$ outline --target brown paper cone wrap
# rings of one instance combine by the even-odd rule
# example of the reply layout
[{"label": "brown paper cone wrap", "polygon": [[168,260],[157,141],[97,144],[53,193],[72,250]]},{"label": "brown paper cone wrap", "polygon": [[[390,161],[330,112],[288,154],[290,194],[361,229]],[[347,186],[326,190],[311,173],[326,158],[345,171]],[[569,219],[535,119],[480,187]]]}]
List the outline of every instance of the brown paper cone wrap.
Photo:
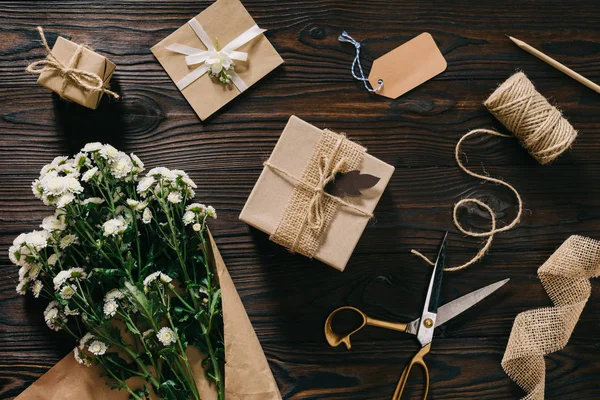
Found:
[{"label": "brown paper cone wrap", "polygon": [[[61,92],[65,78],[56,70],[52,69],[48,69],[40,74],[37,82],[42,86],[57,93],[62,97],[77,103],[88,108],[93,109],[97,108],[103,95],[103,91],[89,91],[79,86],[68,80],[62,94]],[[110,60],[86,47],[84,47],[78,62],[75,68],[89,72],[98,75],[104,82],[106,87],[111,78],[116,67]],[[80,45],[59,36],[56,41],[52,49],[54,55],[63,65],[68,65],[71,58]]]},{"label": "brown paper cone wrap", "polygon": [[[239,0],[218,0],[195,17],[210,37],[213,42],[217,40],[222,48],[256,23]],[[212,79],[206,73],[181,91],[183,95],[200,118],[204,120],[239,95],[240,91],[234,86],[226,86]],[[236,62],[235,71],[249,88],[282,63],[282,59],[265,36],[262,34],[238,49],[239,51],[248,53],[248,60]],[[185,56],[166,49],[169,45],[177,43],[204,50],[206,48],[190,26],[186,23],[170,35],[150,49],[159,62],[173,81],[177,82],[193,70],[196,66],[188,66],[185,62]]]},{"label": "brown paper cone wrap", "polygon": [[591,293],[591,286],[589,279],[600,275],[600,242],[586,237],[578,236],[570,236],[538,270],[538,275],[554,306],[526,311],[516,317],[502,362],[503,369],[527,394],[522,400],[544,400],[545,368],[544,355],[560,350],[566,346],[587,301]]},{"label": "brown paper cone wrap", "polygon": [[[214,265],[218,273],[222,296],[225,340],[225,388],[227,400],[280,400],[281,396],[263,351],[229,273],[212,237],[209,233]],[[105,378],[100,376],[102,370],[97,366],[87,367],[77,364],[71,352],[15,399],[20,400],[124,400],[128,399],[128,394],[124,391],[111,390],[105,383]],[[195,374],[196,381],[203,400],[213,400],[217,398],[215,389],[206,379],[201,366],[202,356],[195,348],[189,348],[188,352]],[[141,387],[143,381],[132,378],[128,382],[132,388]]]},{"label": "brown paper cone wrap", "polygon": [[[307,165],[312,164],[314,155],[320,153],[318,148],[326,131],[320,129],[292,115],[267,162],[286,172],[282,173],[270,167],[265,166],[252,191],[239,217],[243,221],[270,235],[276,232],[290,204],[296,203],[293,199],[294,191],[298,191],[298,179],[306,180]],[[380,178],[379,182],[372,188],[362,191],[362,196],[345,200],[363,212],[361,213],[334,201],[334,212],[328,217],[327,228],[318,235],[318,246],[313,257],[339,270],[343,271],[370,218],[367,214],[372,214],[394,171],[394,167],[364,152],[363,148],[359,146],[351,151],[359,151],[363,153],[361,157],[350,154],[349,159],[355,160],[349,166],[366,174],[370,174]]]}]

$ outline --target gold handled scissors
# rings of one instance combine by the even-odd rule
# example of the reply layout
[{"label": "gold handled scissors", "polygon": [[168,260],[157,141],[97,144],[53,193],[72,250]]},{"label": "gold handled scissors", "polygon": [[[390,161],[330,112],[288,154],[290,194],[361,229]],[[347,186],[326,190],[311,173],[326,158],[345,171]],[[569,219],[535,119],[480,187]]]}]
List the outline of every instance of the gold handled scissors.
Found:
[{"label": "gold handled scissors", "polygon": [[[383,321],[368,316],[356,307],[346,306],[338,308],[329,315],[325,323],[325,334],[328,344],[332,347],[336,347],[343,343],[347,349],[351,348],[350,336],[367,326],[373,326],[415,335],[422,348],[413,357],[402,373],[395,390],[392,400],[400,400],[413,366],[418,365],[422,368],[425,374],[425,384],[424,399],[426,399],[429,391],[429,370],[423,358],[430,352],[434,329],[465,311],[507,283],[509,278],[481,288],[443,305],[438,308],[438,302],[443,274],[447,237],[447,232],[441,245],[430,281],[422,313],[420,317],[408,323]],[[348,333],[338,333],[333,330],[332,326],[334,315],[344,311],[356,312],[363,320],[359,327]]]}]

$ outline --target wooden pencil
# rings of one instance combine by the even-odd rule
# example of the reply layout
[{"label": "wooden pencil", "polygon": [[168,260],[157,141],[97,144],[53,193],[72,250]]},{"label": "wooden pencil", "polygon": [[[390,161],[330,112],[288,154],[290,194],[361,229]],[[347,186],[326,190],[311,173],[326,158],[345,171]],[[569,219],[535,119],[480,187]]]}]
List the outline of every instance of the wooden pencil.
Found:
[{"label": "wooden pencil", "polygon": [[508,35],[506,35],[510,40],[514,42],[517,46],[545,62],[555,68],[581,83],[591,89],[600,94],[600,86],[552,58],[524,42]]}]

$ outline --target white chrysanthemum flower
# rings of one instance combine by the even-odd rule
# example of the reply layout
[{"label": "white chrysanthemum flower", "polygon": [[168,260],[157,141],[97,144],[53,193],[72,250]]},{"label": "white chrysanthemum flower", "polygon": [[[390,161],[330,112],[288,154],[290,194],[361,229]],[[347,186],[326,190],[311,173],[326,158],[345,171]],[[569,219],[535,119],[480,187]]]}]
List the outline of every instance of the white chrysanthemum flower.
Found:
[{"label": "white chrysanthemum flower", "polygon": [[137,200],[131,199],[127,199],[126,201],[127,205],[133,208],[135,208],[141,203]]},{"label": "white chrysanthemum flower", "polygon": [[126,222],[122,216],[111,219],[107,221],[103,224],[103,235],[106,237],[113,236],[124,233],[128,226]]},{"label": "white chrysanthemum flower", "polygon": [[95,176],[98,171],[98,169],[97,167],[93,167],[85,172],[82,176],[81,179],[83,182],[87,182]]},{"label": "white chrysanthemum flower", "polygon": [[182,219],[182,220],[184,223],[184,225],[188,225],[195,222],[196,220],[196,215],[194,212],[190,211],[186,211],[183,216]]},{"label": "white chrysanthemum flower", "polygon": [[66,270],[60,271],[53,279],[54,289],[59,290],[68,280],[72,281],[76,279],[85,280],[87,277],[87,273],[82,269],[84,268],[76,267]]},{"label": "white chrysanthemum flower", "polygon": [[145,331],[142,334],[142,338],[146,338],[146,337],[154,332],[154,330],[153,329],[149,329]]},{"label": "white chrysanthemum flower", "polygon": [[177,339],[175,332],[171,329],[167,327],[164,327],[160,329],[156,335],[157,339],[165,346],[167,346],[171,344],[176,343]]},{"label": "white chrysanthemum flower", "polygon": [[97,151],[102,149],[102,144],[98,142],[92,142],[86,144],[81,151],[85,153]]},{"label": "white chrysanthemum flower", "polygon": [[56,265],[56,264],[58,260],[58,254],[55,253],[48,257],[47,261],[48,265],[52,266]]},{"label": "white chrysanthemum flower", "polygon": [[215,219],[217,218],[217,214],[215,208],[211,206],[208,206],[206,210],[207,215],[212,218]]},{"label": "white chrysanthemum flower", "polygon": [[100,356],[106,353],[108,347],[105,343],[98,340],[93,340],[88,347],[88,349],[91,353],[95,355]]},{"label": "white chrysanthemum flower", "polygon": [[74,285],[66,285],[60,290],[60,294],[62,298],[62,299],[67,300],[73,297],[77,290],[77,287]]},{"label": "white chrysanthemum flower", "polygon": [[43,288],[43,285],[41,281],[40,280],[36,280],[33,284],[31,289],[33,294],[35,298],[38,298]]},{"label": "white chrysanthemum flower", "polygon": [[30,280],[34,280],[37,279],[42,270],[42,266],[39,264],[33,264],[29,271],[28,277]]},{"label": "white chrysanthemum flower", "polygon": [[18,247],[13,245],[13,246],[10,247],[8,251],[9,258],[12,263],[16,265],[19,265],[20,263],[17,256],[19,249]]},{"label": "white chrysanthemum flower", "polygon": [[114,177],[118,179],[126,177],[130,173],[131,173],[133,168],[133,164],[130,158],[125,153],[120,153],[118,157],[114,161],[111,166],[111,172]]},{"label": "white chrysanthemum flower", "polygon": [[20,281],[24,280],[27,276],[31,268],[31,264],[25,264],[19,269],[18,273],[18,277],[19,281]]},{"label": "white chrysanthemum flower", "polygon": [[152,176],[156,178],[160,178],[161,177],[169,180],[175,178],[176,176],[171,170],[165,167],[155,167],[150,170],[147,174],[147,176]]},{"label": "white chrysanthemum flower", "polygon": [[66,228],[65,215],[51,215],[44,218],[40,227],[48,231],[62,231]]},{"label": "white chrysanthemum flower", "polygon": [[16,246],[20,246],[24,243],[26,242],[27,233],[20,233],[13,241],[13,245]]},{"label": "white chrysanthemum flower", "polygon": [[178,192],[172,192],[168,194],[167,200],[170,202],[174,204],[177,204],[181,202],[182,201],[182,197],[180,193]]},{"label": "white chrysanthemum flower", "polygon": [[72,177],[67,177],[67,189],[72,193],[78,194],[83,192],[83,187],[76,178]]},{"label": "white chrysanthemum flower", "polygon": [[106,302],[107,301],[116,299],[120,299],[124,298],[124,293],[118,289],[113,289],[106,293],[106,294],[104,298]]},{"label": "white chrysanthemum flower", "polygon": [[66,317],[60,313],[58,308],[59,304],[56,300],[49,303],[44,312],[44,318],[47,325],[50,329],[57,331],[61,329],[62,325],[66,323]]},{"label": "white chrysanthemum flower", "polygon": [[83,353],[78,347],[75,347],[73,351],[75,360],[80,364],[86,366],[91,366],[91,363]]},{"label": "white chrysanthemum flower", "polygon": [[56,171],[49,172],[41,179],[40,183],[42,186],[45,194],[48,194],[56,196],[60,195],[66,192],[68,189],[69,178],[63,176],[59,176]]},{"label": "white chrysanthemum flower", "polygon": [[76,154],[73,159],[73,163],[74,165],[78,170],[84,166],[91,166],[91,161],[87,156],[87,155],[81,152],[77,154]]},{"label": "white chrysanthemum flower", "polygon": [[149,275],[144,279],[143,283],[145,292],[148,292],[149,288],[152,283],[158,279],[163,283],[169,283],[173,280],[169,276],[159,271],[158,271]]},{"label": "white chrysanthemum flower", "polygon": [[86,199],[81,203],[84,205],[91,203],[96,204],[100,204],[104,203],[104,199],[103,199],[99,197],[91,197]]},{"label": "white chrysanthemum flower", "polygon": [[137,192],[140,194],[144,194],[153,186],[156,181],[154,177],[150,176],[146,176],[139,181],[137,188]]},{"label": "white chrysanthemum flower", "polygon": [[21,295],[25,295],[27,290],[27,286],[29,282],[27,279],[23,279],[25,280],[20,280],[16,287],[16,292]]},{"label": "white chrysanthemum flower", "polygon": [[72,234],[68,234],[61,238],[60,243],[60,245],[59,243],[61,249],[64,249],[68,247],[73,244],[77,244],[79,243],[78,238],[76,235]]},{"label": "white chrysanthemum flower", "polygon": [[75,196],[71,193],[65,193],[59,197],[55,204],[57,208],[63,208],[65,207],[72,202],[75,198]]},{"label": "white chrysanthemum flower", "polygon": [[192,203],[186,207],[186,211],[191,211],[198,214],[202,216],[203,215],[206,213],[207,208],[204,204],[196,203]]},{"label": "white chrysanthemum flower", "polygon": [[104,315],[108,317],[112,317],[116,314],[118,307],[118,306],[117,302],[113,299],[114,300],[109,300],[104,303],[103,309]]},{"label": "white chrysanthemum flower", "polygon": [[87,332],[80,340],[79,347],[78,345],[79,349],[83,349],[88,342],[95,338],[95,336],[89,332]]},{"label": "white chrysanthemum flower", "polygon": [[37,199],[41,199],[44,193],[44,189],[39,179],[37,179],[32,182],[31,188],[34,195]]},{"label": "white chrysanthemum flower", "polygon": [[142,217],[142,221],[144,224],[148,224],[151,222],[153,215],[152,217],[152,213],[149,208],[145,208]]},{"label": "white chrysanthemum flower", "polygon": [[192,227],[195,232],[197,232],[201,231],[202,227],[201,229],[201,224],[197,223],[195,223]]},{"label": "white chrysanthemum flower", "polygon": [[110,144],[106,144],[101,146],[100,152],[100,156],[105,159],[111,161],[115,160],[120,156],[121,152],[120,152]]},{"label": "white chrysanthemum flower", "polygon": [[33,231],[26,234],[24,240],[27,245],[31,246],[37,251],[39,251],[46,247],[48,243],[48,239],[50,235],[48,231]]},{"label": "white chrysanthemum flower", "polygon": [[132,153],[131,152],[130,156],[135,168],[134,167],[134,172],[138,173],[144,170],[144,164],[138,156]]}]

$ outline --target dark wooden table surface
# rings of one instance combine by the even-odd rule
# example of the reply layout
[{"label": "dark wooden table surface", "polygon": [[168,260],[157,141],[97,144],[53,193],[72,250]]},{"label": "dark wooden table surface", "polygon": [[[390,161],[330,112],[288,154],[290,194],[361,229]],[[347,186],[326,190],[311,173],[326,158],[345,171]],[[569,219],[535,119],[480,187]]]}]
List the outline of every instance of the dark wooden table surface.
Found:
[{"label": "dark wooden table surface", "polygon": [[[417,316],[430,268],[409,253],[415,247],[432,256],[445,230],[450,230],[449,263],[465,262],[480,247],[478,241],[459,234],[451,221],[452,204],[468,195],[488,201],[505,221],[515,215],[515,199],[504,189],[469,178],[454,164],[453,149],[459,137],[474,127],[502,128],[481,104],[494,87],[518,69],[524,70],[543,94],[557,103],[581,135],[571,150],[550,166],[540,166],[512,139],[478,138],[466,147],[470,164],[511,182],[521,193],[527,209],[517,229],[499,235],[484,261],[461,273],[447,273],[441,295],[446,302],[481,286],[510,276],[510,284],[479,306],[440,328],[429,358],[432,399],[514,399],[524,394],[504,373],[500,364],[515,315],[524,310],[551,305],[536,275],[536,270],[569,235],[580,234],[600,239],[600,96],[517,48],[503,34],[508,33],[529,43],[595,81],[600,81],[600,3],[596,1],[427,1],[244,1],[247,8],[285,60],[285,64],[202,124],[150,52],[150,48],[208,5],[208,1],[125,1],[109,4],[78,1],[34,2],[0,2],[0,399],[15,397],[74,347],[69,338],[50,332],[42,320],[43,302],[16,295],[17,268],[9,263],[6,251],[16,234],[36,228],[49,210],[31,194],[30,183],[53,157],[77,150],[86,141],[100,140],[138,154],[147,165],[184,168],[199,185],[198,198],[217,207],[220,218],[212,225],[215,237],[258,335],[284,399],[388,399],[405,364],[417,349],[417,343],[405,335],[378,329],[365,330],[356,337],[352,351],[328,348],[321,329],[328,313],[337,306],[352,304],[380,318],[405,319]],[[291,113],[318,126],[346,132],[368,147],[370,153],[396,167],[396,171],[375,213],[377,221],[367,227],[344,274],[318,262],[291,255],[236,218]],[[90,45],[119,65],[112,84],[123,96],[120,102],[104,101],[95,113],[59,100],[23,71],[28,63],[44,56],[34,27],[43,25],[52,44],[59,33]],[[354,49],[336,39],[344,28],[362,42],[367,70],[372,60],[422,32],[431,32],[449,63],[446,72],[396,100],[370,95],[349,75]],[[547,357],[547,398],[574,399],[599,398],[600,286],[596,280],[588,303],[566,349]],[[490,219],[480,210],[472,208],[464,222],[474,229],[487,227]],[[417,380],[406,397],[421,398]]]}]

